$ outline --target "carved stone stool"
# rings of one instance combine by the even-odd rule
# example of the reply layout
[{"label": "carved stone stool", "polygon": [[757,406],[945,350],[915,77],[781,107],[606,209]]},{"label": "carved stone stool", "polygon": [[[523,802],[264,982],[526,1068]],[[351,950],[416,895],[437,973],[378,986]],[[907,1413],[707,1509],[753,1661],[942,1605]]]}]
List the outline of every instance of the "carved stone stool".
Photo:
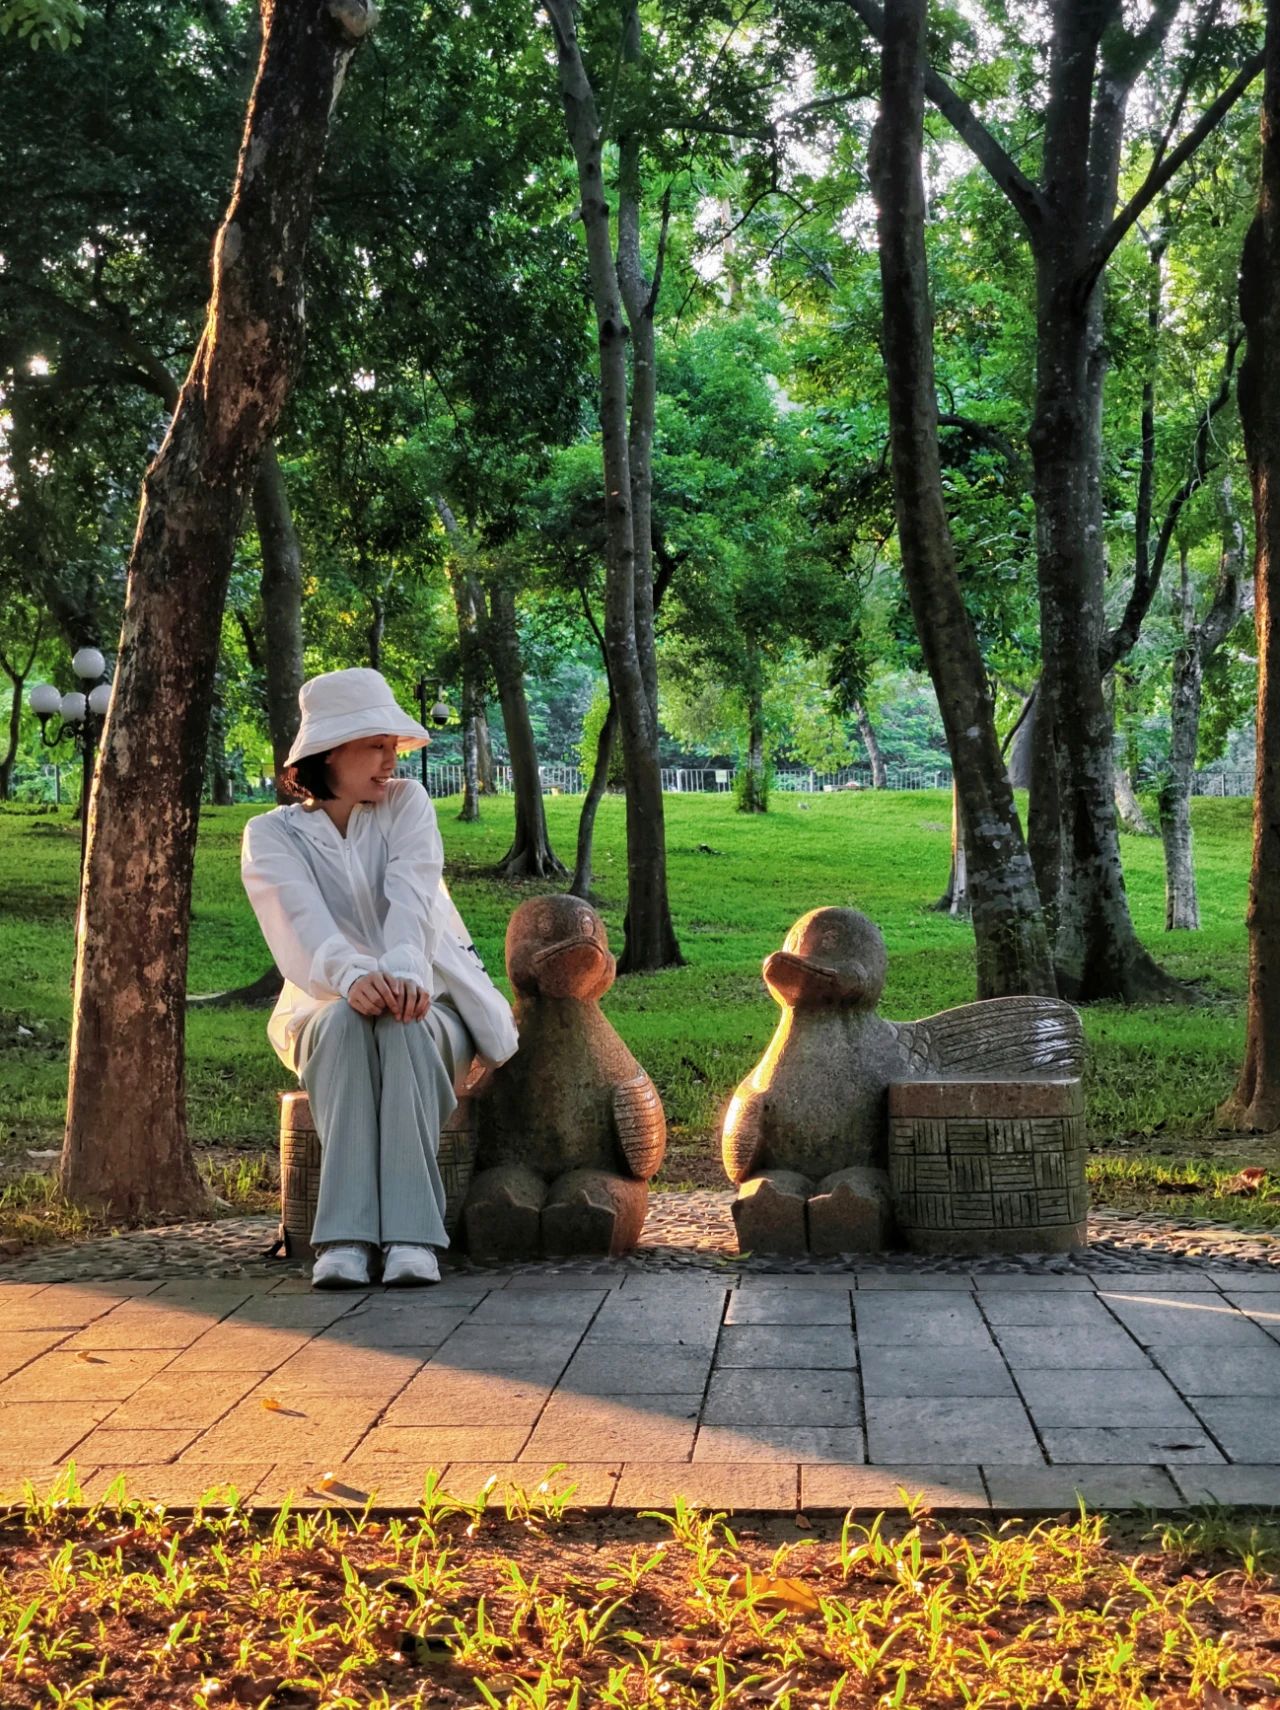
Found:
[{"label": "carved stone stool", "polygon": [[1088,1203],[1083,1089],[1079,1079],[1010,1081],[937,1080],[895,1084],[889,1087],[889,1174],[896,1222],[909,1248],[923,1253],[965,1255],[994,1252],[1063,1253],[1086,1244]]},{"label": "carved stone stool", "polygon": [[[314,1126],[307,1093],[302,1089],[281,1093],[280,1136],[281,1214],[279,1241],[286,1256],[308,1260],[313,1256],[311,1237],[318,1201],[321,1159],[321,1146]],[[452,1238],[456,1229],[474,1169],[477,1140],[477,1097],[474,1090],[485,1069],[477,1060],[456,1107],[442,1126],[437,1160],[446,1192],[445,1228]]]}]

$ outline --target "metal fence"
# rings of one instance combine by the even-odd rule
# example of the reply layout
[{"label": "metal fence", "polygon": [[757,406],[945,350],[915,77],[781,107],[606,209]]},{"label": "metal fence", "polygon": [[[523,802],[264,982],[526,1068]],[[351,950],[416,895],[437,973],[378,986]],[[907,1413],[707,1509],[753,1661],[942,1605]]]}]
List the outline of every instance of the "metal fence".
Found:
[{"label": "metal fence", "polygon": [[[48,764],[35,768],[16,769],[11,780],[11,800],[33,803],[74,803],[78,800],[81,771],[78,762],[72,765]],[[770,785],[776,792],[810,794],[872,788],[870,768],[856,766],[829,773],[788,769],[773,772]],[[673,768],[661,769],[662,791],[673,794],[720,794],[732,792],[737,774],[736,768]],[[1196,773],[1192,793],[1203,796],[1251,798],[1255,779],[1252,770],[1226,770]],[[885,788],[891,791],[950,790],[952,781],[951,769],[945,767],[887,768]],[[543,788],[549,794],[582,795],[588,781],[582,769],[565,764],[544,763],[539,767]],[[463,766],[458,763],[427,763],[426,783],[430,796],[440,798],[462,794],[464,782]],[[236,802],[274,801],[274,785],[265,778],[253,787],[236,789]],[[500,764],[493,768],[496,793],[511,794],[513,787],[510,765]],[[397,768],[398,776],[423,777],[419,761],[405,759]]]}]

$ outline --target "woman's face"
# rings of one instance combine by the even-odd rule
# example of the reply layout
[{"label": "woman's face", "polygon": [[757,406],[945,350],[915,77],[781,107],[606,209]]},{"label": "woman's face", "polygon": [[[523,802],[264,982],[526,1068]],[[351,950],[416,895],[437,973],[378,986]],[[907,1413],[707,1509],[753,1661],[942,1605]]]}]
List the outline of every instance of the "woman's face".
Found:
[{"label": "woman's face", "polygon": [[394,773],[397,757],[397,738],[392,735],[379,735],[348,742],[331,751],[327,765],[328,781],[336,800],[353,803],[377,803],[385,798],[389,781]]}]

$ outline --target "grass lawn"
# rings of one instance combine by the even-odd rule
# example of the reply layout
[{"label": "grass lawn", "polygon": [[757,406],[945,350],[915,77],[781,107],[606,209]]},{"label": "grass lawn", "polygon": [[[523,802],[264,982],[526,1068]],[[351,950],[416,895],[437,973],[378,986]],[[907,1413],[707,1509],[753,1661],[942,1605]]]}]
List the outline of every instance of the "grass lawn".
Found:
[{"label": "grass lawn", "polygon": [[[768,816],[740,816],[728,796],[668,796],[666,802],[672,907],[687,967],[619,982],[604,1000],[605,1009],[661,1090],[672,1141],[659,1186],[721,1184],[715,1132],[728,1095],[769,1039],[777,1012],[760,979],[760,964],[800,913],[819,904],[857,905],[879,922],[889,946],[889,979],[881,1010],[889,1017],[915,1017],[970,1000],[974,996],[971,929],[930,911],[947,875],[951,799],[942,792],[777,796]],[[1280,1201],[1218,1199],[1215,1187],[1244,1162],[1273,1163],[1266,1143],[1215,1142],[1213,1111],[1233,1082],[1242,1052],[1246,897],[1252,808],[1248,801],[1198,799],[1193,806],[1203,926],[1199,933],[1164,934],[1162,854],[1157,839],[1123,838],[1134,917],[1145,940],[1170,970],[1197,985],[1202,1001],[1186,1008],[1093,1008],[1084,1016],[1089,1045],[1088,1108],[1093,1144],[1128,1161],[1095,1184],[1106,1198],[1178,1206],[1190,1215],[1239,1214],[1280,1222]],[[46,1218],[47,1188],[37,1173],[49,1163],[26,1155],[59,1145],[65,1087],[78,829],[64,810],[0,808],[0,1163],[7,1176],[8,1215],[28,1217],[33,1233]],[[190,1129],[224,1190],[240,1204],[270,1195],[270,1172],[258,1156],[274,1149],[275,1095],[286,1079],[267,1044],[262,1011],[194,1012],[188,1020]],[[204,810],[196,874],[189,987],[200,993],[244,983],[263,972],[264,952],[237,875],[242,824],[257,808]],[[509,842],[513,806],[505,798],[486,803],[480,824],[460,824],[454,801],[437,803],[452,889],[491,970],[501,969],[503,933],[510,910],[531,889],[496,881],[488,873]],[[615,949],[620,949],[625,877],[623,802],[613,797],[601,805],[596,838],[599,899]],[[553,843],[565,857],[573,848],[579,801],[553,795],[546,803]]]},{"label": "grass lawn", "polygon": [[111,1504],[80,1514],[43,1500],[0,1517],[0,1702],[15,1709],[53,1704],[163,1710],[171,1706],[439,1706],[581,1710],[597,1706],[878,1710],[960,1705],[998,1710],[1256,1710],[1280,1703],[1277,1528],[1209,1510],[1181,1522],[1111,1521],[1098,1516],[987,1528],[916,1514],[893,1525],[872,1516],[735,1522],[691,1512],[589,1521],[547,1498],[459,1505],[429,1485],[420,1515],[388,1520],[364,1513],[251,1515],[233,1504],[181,1513]]}]

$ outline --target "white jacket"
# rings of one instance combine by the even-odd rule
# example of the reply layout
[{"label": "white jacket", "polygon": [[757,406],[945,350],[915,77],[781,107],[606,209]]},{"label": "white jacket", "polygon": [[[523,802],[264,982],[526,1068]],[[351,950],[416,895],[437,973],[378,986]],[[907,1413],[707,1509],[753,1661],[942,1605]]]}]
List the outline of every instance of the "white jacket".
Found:
[{"label": "white jacket", "polygon": [[259,815],[246,824],[242,846],[242,878],[260,927],[285,982],[268,1026],[268,1037],[284,1064],[296,1071],[296,1039],[306,1021],[322,1006],[344,998],[356,980],[373,971],[411,980],[431,995],[449,995],[466,1021],[484,1061],[502,1062],[518,1045],[511,1009],[486,975],[443,881],[443,850],[432,802],[420,782],[395,778],[381,803],[356,805],[343,837],[327,813],[294,804]]}]

